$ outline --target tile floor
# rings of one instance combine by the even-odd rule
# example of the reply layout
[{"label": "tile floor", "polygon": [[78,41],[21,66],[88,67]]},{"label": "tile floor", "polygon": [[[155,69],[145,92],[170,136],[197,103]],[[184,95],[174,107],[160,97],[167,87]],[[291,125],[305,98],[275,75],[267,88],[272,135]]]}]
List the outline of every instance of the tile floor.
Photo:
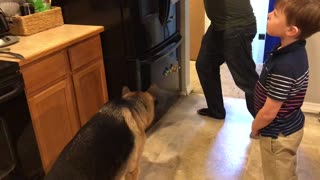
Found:
[{"label": "tile floor", "polygon": [[[225,63],[220,66],[220,69],[222,89],[223,96],[229,97],[240,98],[245,98],[245,95],[243,91],[236,86],[231,74],[226,64]],[[195,67],[195,61],[190,61],[190,82],[192,86],[192,92],[203,94],[203,91],[199,81],[197,73]],[[263,64],[256,64],[256,71],[260,74]]]},{"label": "tile floor", "polygon": [[[230,98],[224,98],[227,113],[226,117],[223,121],[197,115],[196,109],[207,106],[203,94],[192,94],[180,98],[176,104],[170,109],[167,114],[148,131],[148,139],[146,143],[141,163],[141,170],[140,179],[143,180],[263,180],[262,174],[260,154],[258,140],[250,139],[249,136],[252,118],[247,111],[244,99]],[[320,180],[320,123],[317,115],[307,114],[304,137],[298,153],[298,167],[297,171],[299,179],[304,180]]]}]

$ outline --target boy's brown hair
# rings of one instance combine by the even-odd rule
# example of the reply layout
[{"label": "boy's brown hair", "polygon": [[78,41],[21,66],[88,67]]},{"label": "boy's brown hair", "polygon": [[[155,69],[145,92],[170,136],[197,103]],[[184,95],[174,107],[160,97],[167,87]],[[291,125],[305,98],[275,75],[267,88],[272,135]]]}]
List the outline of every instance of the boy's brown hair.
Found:
[{"label": "boy's brown hair", "polygon": [[305,39],[309,37],[320,30],[320,0],[277,0],[274,6],[282,11],[283,11],[286,16],[287,22],[288,25],[292,25],[295,26],[301,31],[298,37],[298,39]]}]

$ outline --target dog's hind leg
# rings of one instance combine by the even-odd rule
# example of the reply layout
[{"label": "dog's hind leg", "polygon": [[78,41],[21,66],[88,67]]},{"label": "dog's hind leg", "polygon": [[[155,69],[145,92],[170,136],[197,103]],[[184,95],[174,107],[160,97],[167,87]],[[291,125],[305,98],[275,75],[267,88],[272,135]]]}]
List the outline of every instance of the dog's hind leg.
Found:
[{"label": "dog's hind leg", "polygon": [[140,158],[142,154],[142,151],[138,153],[136,150],[132,155],[129,162],[127,171],[125,176],[125,180],[138,180],[139,175],[140,171]]},{"label": "dog's hind leg", "polygon": [[127,173],[126,176],[126,180],[138,180],[140,171],[140,169],[138,165],[135,170],[132,171]]},{"label": "dog's hind leg", "polygon": [[128,166],[126,177],[126,180],[138,180],[140,171],[140,161],[143,151],[146,138],[145,134],[141,134],[138,136],[136,136],[135,141],[135,146],[132,154],[129,161]]},{"label": "dog's hind leg", "polygon": [[123,110],[124,112],[125,119],[128,125],[134,136],[134,147],[132,152],[128,160],[126,173],[126,180],[138,180],[139,175],[139,171],[140,161],[143,151],[146,140],[145,128],[141,126],[138,122],[138,121],[142,121],[140,116],[136,114],[132,114],[132,112],[131,111]]}]

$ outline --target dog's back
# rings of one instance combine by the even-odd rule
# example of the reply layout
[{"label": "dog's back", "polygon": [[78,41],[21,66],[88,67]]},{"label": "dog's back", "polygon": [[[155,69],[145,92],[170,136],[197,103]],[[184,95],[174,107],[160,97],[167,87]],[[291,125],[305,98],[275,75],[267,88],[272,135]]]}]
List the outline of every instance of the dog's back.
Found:
[{"label": "dog's back", "polygon": [[[99,112],[95,114],[87,124],[79,130],[79,131],[67,146],[63,150],[45,179],[46,180],[98,180],[102,179],[111,180],[119,178],[123,176],[123,172],[127,170],[130,157],[135,150],[137,136],[135,132],[143,129],[136,129],[144,123],[143,131],[152,121],[154,112],[153,99],[148,97],[142,92],[129,92],[124,95],[123,99],[115,100],[108,102]],[[137,122],[139,121],[151,121],[149,122]]]}]

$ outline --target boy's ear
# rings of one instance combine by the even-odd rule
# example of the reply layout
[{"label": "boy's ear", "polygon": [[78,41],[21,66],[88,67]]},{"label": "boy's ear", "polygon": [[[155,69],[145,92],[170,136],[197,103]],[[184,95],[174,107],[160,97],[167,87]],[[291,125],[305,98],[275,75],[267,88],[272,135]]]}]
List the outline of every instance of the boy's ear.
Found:
[{"label": "boy's ear", "polygon": [[126,86],[125,85],[122,89],[122,96],[130,92],[130,89]]},{"label": "boy's ear", "polygon": [[288,32],[287,30],[287,35],[291,37],[296,37],[294,38],[298,37],[300,33],[300,29],[298,27],[294,26],[290,26]]}]

